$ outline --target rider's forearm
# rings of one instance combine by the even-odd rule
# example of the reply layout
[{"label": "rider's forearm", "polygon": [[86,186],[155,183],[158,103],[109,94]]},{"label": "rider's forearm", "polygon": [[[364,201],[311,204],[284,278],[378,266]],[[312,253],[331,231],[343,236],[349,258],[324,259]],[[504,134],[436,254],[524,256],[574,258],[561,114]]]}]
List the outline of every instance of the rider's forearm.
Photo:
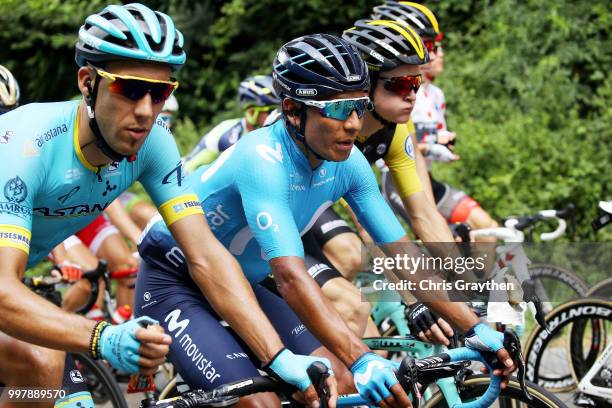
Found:
[{"label": "rider's forearm", "polygon": [[404,205],[410,215],[413,229],[416,235],[424,242],[432,242],[436,243],[447,242],[454,242],[452,234],[446,222],[442,216],[437,210],[435,205],[427,202],[421,201],[417,203],[409,197],[403,199]]},{"label": "rider's forearm", "polygon": [[344,322],[329,300],[325,297],[316,282],[308,275],[303,260],[297,257],[279,257],[271,260],[272,271],[280,293],[300,319],[316,338],[345,364],[348,368],[363,354],[369,350]]},{"label": "rider's forearm", "polygon": [[62,243],[58,245],[51,251],[52,261],[55,265],[63,263],[62,262],[70,260],[70,257],[63,243]]},{"label": "rider's forearm", "polygon": [[105,212],[109,217],[113,225],[114,225],[118,228],[122,235],[128,238],[135,244],[137,244],[142,231],[139,228],[130,217],[118,199],[116,199],[106,208]]},{"label": "rider's forearm", "polygon": [[82,316],[66,312],[41,297],[30,290],[16,277],[9,277],[10,273],[1,271],[2,277],[0,281],[0,308],[2,315],[0,322],[0,331],[25,342],[49,348],[75,352],[88,353],[89,344],[92,332],[96,322],[89,320]]},{"label": "rider's forearm", "polygon": [[245,277],[238,263],[224,247],[219,244],[218,253],[208,257],[209,261],[207,265],[197,264],[190,264],[190,273],[215,311],[230,325],[255,354],[263,364],[267,364],[283,346],[278,334],[262,310],[249,283]]},{"label": "rider's forearm", "polygon": [[[418,175],[426,195],[430,202],[435,206],[435,201],[429,175],[427,164],[422,152],[418,149],[415,149],[415,158],[417,173]],[[414,145],[417,145],[416,139],[416,135],[412,134],[411,137]]]}]

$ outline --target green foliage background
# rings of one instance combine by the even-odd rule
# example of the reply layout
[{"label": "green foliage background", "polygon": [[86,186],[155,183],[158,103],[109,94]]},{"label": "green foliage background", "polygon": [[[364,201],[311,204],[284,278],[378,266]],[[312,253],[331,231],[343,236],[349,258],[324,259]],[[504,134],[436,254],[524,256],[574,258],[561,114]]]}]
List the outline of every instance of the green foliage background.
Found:
[{"label": "green foliage background", "polygon": [[[495,218],[573,203],[578,207],[578,237],[593,240],[588,222],[594,217],[597,200],[612,198],[611,138],[612,109],[608,102],[612,94],[610,73],[612,54],[610,35],[612,4],[606,0],[579,2],[569,0],[543,1],[463,1],[442,0],[426,3],[437,15],[445,34],[446,72],[436,83],[446,92],[449,125],[458,135],[457,149],[462,158],[459,162],[436,166],[434,172],[440,179],[463,189],[478,200]],[[357,19],[367,17],[376,1],[309,0],[300,2],[283,0],[234,0],[228,1],[142,0],[148,5],[171,14],[185,35],[189,61],[178,76],[182,84],[177,94],[181,106],[180,119],[175,135],[182,151],[186,152],[206,130],[223,119],[239,115],[235,89],[245,75],[269,72],[273,56],[281,44],[302,34],[318,32],[339,33]],[[77,93],[73,48],[78,30],[86,15],[101,9],[108,2],[97,0],[0,0],[0,63],[12,70],[20,82],[24,102],[68,99]],[[597,240],[610,240],[612,231],[600,232]]]}]

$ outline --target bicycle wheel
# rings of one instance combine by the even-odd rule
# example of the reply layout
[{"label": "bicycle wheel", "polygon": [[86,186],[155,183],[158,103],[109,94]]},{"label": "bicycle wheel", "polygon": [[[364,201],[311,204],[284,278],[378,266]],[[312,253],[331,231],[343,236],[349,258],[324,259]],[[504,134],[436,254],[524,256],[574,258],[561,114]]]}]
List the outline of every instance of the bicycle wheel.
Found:
[{"label": "bicycle wheel", "polygon": [[79,370],[84,378],[87,386],[97,407],[129,408],[123,393],[118,384],[104,362],[95,360],[87,355],[79,353],[74,353],[73,356],[76,366]]},{"label": "bicycle wheel", "polygon": [[612,299],[612,278],[608,278],[592,287],[588,292],[586,296],[593,297],[600,297],[606,299]]},{"label": "bicycle wheel", "polygon": [[[571,333],[570,354],[572,358],[572,367],[574,378],[582,379],[586,373],[594,363],[601,351],[605,348],[607,341],[606,335],[609,329],[604,321],[600,320],[594,320],[590,322],[591,326],[591,335],[598,343],[591,342],[591,347],[588,347],[588,340],[585,349],[585,334],[589,322],[585,320],[581,320],[574,323],[571,329]],[[593,287],[588,293],[588,297],[593,297],[607,299],[612,299],[612,278],[608,278]]]},{"label": "bicycle wheel", "polygon": [[[540,327],[536,327],[530,336],[526,344],[526,375],[528,380],[537,384],[552,392],[569,392],[577,386],[572,374],[574,362],[589,358],[583,354],[584,344],[595,344],[597,349],[602,349],[602,339],[605,335],[605,321],[612,321],[612,301],[594,298],[586,298],[569,301],[557,307],[546,316],[546,323],[551,333]],[[580,342],[571,339],[575,338],[571,333],[572,326],[590,328],[590,335],[586,339],[580,336]]]},{"label": "bicycle wheel", "polygon": [[[524,396],[519,383],[515,378],[512,378],[506,388],[501,391],[500,397],[497,403],[499,407],[525,407],[544,408],[548,407],[553,408],[566,408],[565,404],[551,393],[532,383],[527,382],[527,387],[534,400],[530,401]],[[486,391],[490,382],[489,375],[471,375],[466,378],[458,388],[459,393],[462,401],[467,402],[475,399]],[[437,391],[425,404],[425,408],[445,408],[448,406],[441,392]]]},{"label": "bicycle wheel", "polygon": [[528,267],[530,276],[534,280],[536,287],[536,293],[538,297],[544,304],[546,313],[550,312],[552,308],[551,304],[558,304],[575,298],[587,296],[588,286],[578,275],[571,271],[557,266],[546,264],[535,264]]}]

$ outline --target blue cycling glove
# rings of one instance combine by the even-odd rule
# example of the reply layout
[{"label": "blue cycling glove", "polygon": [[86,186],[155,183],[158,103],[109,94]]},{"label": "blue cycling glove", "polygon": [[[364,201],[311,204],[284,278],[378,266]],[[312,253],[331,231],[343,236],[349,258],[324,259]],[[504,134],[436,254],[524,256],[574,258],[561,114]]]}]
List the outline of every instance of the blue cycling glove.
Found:
[{"label": "blue cycling glove", "polygon": [[469,348],[482,351],[496,352],[503,348],[504,334],[494,330],[484,323],[480,322],[470,329],[465,336],[465,345]]},{"label": "blue cycling glove", "polygon": [[139,373],[139,364],[140,354],[139,356],[140,341],[136,339],[135,334],[136,330],[148,324],[157,324],[157,321],[145,316],[117,325],[110,325],[104,328],[100,335],[100,339],[99,348],[101,357],[106,360],[115,368],[128,373]]},{"label": "blue cycling glove", "polygon": [[314,357],[295,354],[288,349],[283,348],[266,367],[285,382],[291,384],[303,392],[312,384],[306,371],[311,364],[318,361],[323,363],[328,367],[330,375],[333,375],[330,362],[328,359],[320,357]]},{"label": "blue cycling glove", "polygon": [[351,367],[351,371],[353,375],[354,383],[360,395],[370,403],[378,405],[381,400],[388,398],[391,394],[390,388],[399,382],[394,372],[398,367],[398,363],[383,358],[372,352],[367,352],[360,357]]}]

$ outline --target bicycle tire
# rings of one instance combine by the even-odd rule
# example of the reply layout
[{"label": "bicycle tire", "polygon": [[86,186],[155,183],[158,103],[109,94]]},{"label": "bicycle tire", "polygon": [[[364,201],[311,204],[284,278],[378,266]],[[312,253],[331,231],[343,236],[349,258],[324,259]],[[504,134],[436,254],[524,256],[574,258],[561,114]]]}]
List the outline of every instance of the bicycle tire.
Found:
[{"label": "bicycle tire", "polygon": [[[541,297],[543,296],[548,298],[540,298],[544,302],[563,302],[578,297],[585,297],[589,289],[588,284],[575,273],[567,269],[549,264],[536,264],[528,266],[528,270],[531,277],[536,283],[540,282],[543,286],[546,280],[561,283],[570,290],[562,290],[562,294],[553,294],[553,300],[545,293],[536,293]],[[556,298],[556,296],[563,297],[563,298]]]},{"label": "bicycle tire", "polygon": [[587,294],[588,297],[600,297],[606,299],[612,299],[612,278],[608,278],[603,281],[597,284],[590,289]]},{"label": "bicycle tire", "polygon": [[108,367],[101,361],[92,359],[90,356],[80,353],[72,353],[76,365],[79,370],[85,379],[88,388],[96,405],[110,403],[113,408],[128,408],[128,404],[121,389],[115,379]]},{"label": "bicycle tire", "polygon": [[[598,342],[597,347],[590,347],[588,358],[581,358],[585,353],[582,351],[584,334],[587,321],[582,320],[573,324],[570,335],[570,354],[572,358],[572,372],[575,379],[582,379],[588,370],[591,368],[599,354],[605,347],[607,343],[605,325],[605,323],[599,320],[592,321],[592,330],[599,329],[599,334],[603,333],[603,338],[597,338]],[[607,299],[612,299],[612,278],[608,278],[591,288],[587,295],[593,297]]]},{"label": "bicycle tire", "polygon": [[[505,406],[543,408],[566,408],[567,406],[555,396],[541,387],[529,382],[525,383],[534,400],[529,401],[523,394],[522,390],[518,381],[514,377],[510,379],[507,387],[500,392],[500,398],[505,400]],[[459,393],[463,401],[474,399],[483,394],[488,387],[490,380],[489,375],[469,375],[458,388]],[[448,406],[441,392],[438,389],[425,404],[424,408],[447,408]]]},{"label": "bicycle tire", "polygon": [[[566,326],[582,321],[612,320],[612,301],[604,299],[591,298],[573,300],[560,305],[551,311],[546,317],[546,321],[550,334],[542,327],[536,327],[528,338],[525,349],[526,375],[528,380],[541,386],[550,391],[557,392],[569,392],[577,386],[571,372],[568,379],[564,377],[562,382],[552,382],[542,380],[540,373],[540,367],[546,347],[554,337],[558,336]],[[569,361],[570,371],[573,367],[571,354]],[[571,337],[569,346],[571,347]]]}]

